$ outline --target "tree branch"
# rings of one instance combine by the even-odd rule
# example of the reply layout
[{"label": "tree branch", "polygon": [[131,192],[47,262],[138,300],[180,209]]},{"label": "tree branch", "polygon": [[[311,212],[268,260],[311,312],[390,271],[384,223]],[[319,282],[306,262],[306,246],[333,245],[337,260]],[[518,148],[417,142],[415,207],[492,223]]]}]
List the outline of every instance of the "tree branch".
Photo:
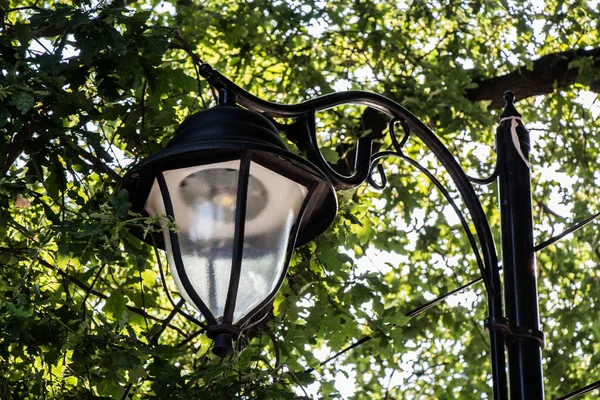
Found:
[{"label": "tree branch", "polygon": [[186,339],[179,343],[178,343],[176,347],[179,348],[184,346],[201,334],[205,332],[205,329],[202,328],[190,334]]},{"label": "tree branch", "polygon": [[[490,108],[500,108],[504,106],[503,93],[507,90],[513,90],[519,100],[534,96],[551,93],[558,89],[566,88],[572,84],[581,81],[579,68],[569,68],[570,62],[586,57],[593,57],[595,67],[600,66],[600,47],[588,50],[580,49],[554,53],[546,55],[534,61],[531,69],[523,66],[508,74],[478,81],[478,87],[466,90],[466,97],[472,101],[491,100]],[[600,79],[591,83],[590,90],[600,94]]]},{"label": "tree branch", "polygon": [[180,49],[185,51],[191,57],[196,67],[197,66],[204,63],[204,62],[193,50],[191,46],[187,40],[182,36],[180,30],[175,30],[174,34],[174,38],[179,41],[179,44],[171,42],[169,45],[169,48],[174,49]]},{"label": "tree branch", "polygon": [[0,176],[5,176],[8,172],[13,164],[23,151],[28,141],[30,141],[33,135],[33,131],[28,124],[25,124],[13,137],[10,143],[7,147],[6,153],[2,155],[2,164],[1,166],[2,170]]},{"label": "tree branch", "polygon": [[[55,271],[64,278],[68,278],[69,282],[70,283],[74,284],[87,292],[105,300],[108,299],[108,296],[91,288],[76,278],[57,268],[43,259],[39,258],[39,262],[46,267]],[[165,321],[154,316],[139,308],[130,305],[126,305],[127,309],[146,318],[162,323]],[[187,338],[187,334],[181,329],[169,323],[165,325],[181,334],[185,338]]]},{"label": "tree branch", "polygon": [[106,265],[107,264],[103,264],[99,269],[94,278],[88,290],[86,290],[86,293],[81,303],[81,306],[82,310],[85,310],[86,303],[88,298],[91,293],[90,293],[94,286],[104,269]]},{"label": "tree branch", "polygon": [[537,204],[540,209],[541,209],[543,213],[553,216],[563,221],[564,222],[566,222],[567,218],[559,214],[554,211],[546,204],[542,202],[538,201],[537,200]]},{"label": "tree branch", "polygon": [[169,324],[178,312],[178,308],[179,308],[184,305],[185,300],[181,299],[177,305],[178,306],[171,311],[171,312],[163,321],[159,331],[150,339],[150,342],[155,345],[158,344],[158,340]]},{"label": "tree branch", "polygon": [[94,167],[97,172],[103,172],[107,174],[110,178],[116,182],[120,181],[121,176],[105,163],[97,157],[83,148],[79,146],[74,146],[76,151],[80,154],[80,156],[90,162]]}]

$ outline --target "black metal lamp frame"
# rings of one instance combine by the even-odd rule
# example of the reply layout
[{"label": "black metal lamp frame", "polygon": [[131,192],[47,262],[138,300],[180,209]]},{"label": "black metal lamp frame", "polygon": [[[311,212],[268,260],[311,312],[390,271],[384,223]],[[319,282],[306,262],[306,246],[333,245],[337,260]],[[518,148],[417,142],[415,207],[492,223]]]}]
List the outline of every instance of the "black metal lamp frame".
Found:
[{"label": "black metal lamp frame", "polygon": [[[377,163],[381,158],[391,156],[399,157],[417,168],[431,180],[451,204],[459,217],[475,254],[487,292],[488,314],[485,324],[490,336],[490,350],[494,400],[504,400],[508,398],[505,352],[505,345],[508,349],[511,399],[544,399],[541,363],[541,350],[544,344],[544,337],[539,326],[531,208],[530,173],[521,158],[529,156],[529,137],[513,104],[514,96],[510,91],[505,95],[506,105],[497,134],[498,158],[497,167],[491,177],[484,179],[471,178],[464,171],[451,153],[428,127],[402,106],[388,98],[374,93],[359,91],[350,91],[325,95],[294,105],[286,105],[268,102],[245,91],[207,64],[199,66],[200,75],[215,89],[229,94],[238,104],[272,118],[293,118],[294,122],[288,125],[278,125],[279,129],[306,154],[308,158],[324,171],[336,189],[351,189],[366,181],[379,189],[387,184],[382,168]],[[358,141],[354,156],[354,170],[348,175],[343,175],[333,169],[320,153],[316,133],[316,112],[346,104],[356,104],[371,107],[391,117],[388,129],[393,146],[393,150],[375,151],[372,136],[361,137]],[[498,257],[490,227],[472,183],[488,184],[499,178],[502,225],[502,249],[505,260],[505,292],[508,318],[504,317]],[[403,153],[402,149],[411,133],[415,134],[436,157],[450,176],[467,208],[476,231],[476,240],[461,212],[442,183],[429,171]],[[517,121],[517,140],[524,146],[524,152],[514,144],[512,121]],[[395,131],[397,124],[403,128],[404,136],[399,140]],[[376,183],[371,176],[376,169],[382,182]]]},{"label": "black metal lamp frame", "polygon": [[[544,399],[541,351],[544,345],[544,336],[540,329],[534,253],[599,217],[600,213],[581,222],[557,236],[537,246],[533,245],[533,232],[530,171],[528,161],[530,136],[520,120],[520,115],[513,106],[514,96],[511,91],[505,94],[506,105],[496,134],[497,164],[493,174],[485,179],[469,177],[448,149],[430,129],[401,105],[382,95],[361,91],[351,91],[329,94],[294,105],[285,105],[266,101],[248,93],[207,64],[201,64],[198,69],[201,76],[221,94],[221,102],[240,105],[266,117],[298,147],[316,167],[309,167],[310,175],[319,177],[316,182],[321,188],[319,197],[324,198],[323,178],[337,189],[351,189],[367,181],[376,188],[383,188],[387,182],[378,160],[391,156],[398,157],[417,168],[428,177],[447,199],[457,214],[473,249],[482,276],[462,287],[467,287],[481,280],[485,285],[487,295],[488,317],[485,322],[490,338],[490,351],[494,400],[507,400],[508,391],[505,347],[509,361],[510,399],[531,400]],[[376,151],[372,134],[359,139],[352,159],[353,169],[347,176],[335,170],[324,158],[319,148],[316,130],[316,113],[336,106],[354,104],[368,106],[391,117],[388,130],[392,144],[392,150]],[[403,149],[411,133],[417,136],[436,157],[450,176],[469,212],[476,234],[472,233],[464,216],[443,184],[429,171],[414,160],[404,154]],[[497,179],[499,184],[504,282],[502,286],[497,251],[488,221],[472,184],[490,184]],[[294,225],[293,237],[298,236],[297,244],[305,243],[325,228],[321,225],[316,229],[311,229],[306,217]],[[253,147],[240,149],[242,161],[239,186],[247,185],[247,163],[259,156],[269,157],[266,153],[256,152]],[[239,333],[239,327],[221,326],[207,312],[208,333],[214,337],[222,333],[230,336]],[[160,172],[157,176],[169,217],[174,216],[164,179]],[[235,304],[233,284],[229,291],[225,315],[229,324]],[[329,198],[326,212],[321,213],[330,222],[336,211]],[[238,222],[243,220],[245,199],[238,197]],[[286,269],[295,244],[291,239],[287,251]],[[276,290],[255,311],[264,310],[275,294]],[[294,121],[287,125],[277,123],[273,118],[288,118]],[[239,280],[240,256],[236,254],[234,264]],[[298,157],[295,166],[312,166],[307,161]],[[404,134],[400,140],[396,134],[397,125],[401,127]],[[587,391],[600,387],[597,382],[583,389]],[[176,258],[177,268],[181,272],[181,258],[179,254]],[[315,183],[306,185],[314,197]],[[170,232],[171,242],[177,242],[176,232]],[[503,311],[502,287],[505,296],[506,316]],[[380,183],[373,179],[374,171],[380,175]],[[236,228],[236,244],[240,246],[238,228]],[[570,398],[581,392],[574,392],[560,399]],[[269,150],[276,154],[281,151],[270,146]],[[227,355],[229,350],[218,350]],[[277,286],[282,284],[284,273]],[[243,222],[240,228],[243,237]],[[302,210],[301,216],[308,211]]]},{"label": "black metal lamp frame", "polygon": [[[190,280],[183,261],[177,231],[169,230],[169,243],[166,243],[159,229],[142,238],[156,247],[171,250],[178,277],[185,291],[206,320],[205,324],[192,319],[206,329],[207,336],[214,340],[213,352],[223,358],[233,353],[233,339],[237,339],[241,332],[264,318],[273,299],[284,281],[291,256],[295,247],[313,239],[330,225],[337,211],[337,204],[333,188],[324,174],[309,162],[287,150],[280,140],[274,127],[263,117],[237,107],[222,105],[198,117],[199,121],[184,121],[175,137],[166,149],[134,167],[121,181],[119,189],[127,189],[134,211],[145,213],[144,207],[155,180],[159,187],[167,218],[176,222],[176,216],[168,186],[164,175],[167,171],[240,159],[237,189],[234,236],[227,249],[232,258],[232,264],[223,318],[219,321],[195,290]],[[254,250],[245,235],[247,198],[251,163],[255,163],[305,187],[307,192],[292,228],[286,248],[283,270],[274,287],[267,297],[238,321],[234,322],[234,314],[241,275],[242,260]],[[250,137],[253,133],[258,135],[262,132],[255,124],[262,124],[273,132],[264,133],[260,140]],[[229,120],[232,124],[229,134],[222,130]],[[212,134],[213,125],[221,126],[215,138]],[[244,120],[230,120],[238,117]]]}]

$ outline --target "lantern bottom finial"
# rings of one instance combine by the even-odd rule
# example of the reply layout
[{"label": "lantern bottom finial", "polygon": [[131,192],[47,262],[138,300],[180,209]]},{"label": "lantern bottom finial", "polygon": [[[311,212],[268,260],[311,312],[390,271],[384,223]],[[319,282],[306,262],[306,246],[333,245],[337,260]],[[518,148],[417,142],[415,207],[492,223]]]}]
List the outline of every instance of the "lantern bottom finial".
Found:
[{"label": "lantern bottom finial", "polygon": [[228,334],[222,333],[224,334],[219,334],[214,337],[213,342],[213,347],[212,352],[216,355],[223,358],[231,355],[234,353],[232,337]]}]

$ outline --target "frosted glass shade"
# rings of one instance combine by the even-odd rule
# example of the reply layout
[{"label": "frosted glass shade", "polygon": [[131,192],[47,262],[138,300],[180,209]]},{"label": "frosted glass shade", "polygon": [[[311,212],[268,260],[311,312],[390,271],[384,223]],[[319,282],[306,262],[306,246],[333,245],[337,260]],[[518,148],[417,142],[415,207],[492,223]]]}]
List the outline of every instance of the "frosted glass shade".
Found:
[{"label": "frosted glass shade", "polygon": [[[178,229],[177,233],[182,265],[193,290],[197,293],[204,304],[220,324],[223,320],[232,274],[236,225],[236,214],[240,160],[223,162],[171,170],[163,172]],[[250,162],[249,171],[240,275],[232,324],[236,323],[253,311],[276,290],[286,267],[285,262],[292,229],[308,192],[307,188],[255,162]],[[199,305],[194,302],[182,281],[173,250],[169,228],[164,220],[161,224],[170,268],[174,279],[182,295],[188,302],[199,310]],[[151,215],[166,215],[165,204],[157,181],[155,181],[145,204],[145,210]]]}]

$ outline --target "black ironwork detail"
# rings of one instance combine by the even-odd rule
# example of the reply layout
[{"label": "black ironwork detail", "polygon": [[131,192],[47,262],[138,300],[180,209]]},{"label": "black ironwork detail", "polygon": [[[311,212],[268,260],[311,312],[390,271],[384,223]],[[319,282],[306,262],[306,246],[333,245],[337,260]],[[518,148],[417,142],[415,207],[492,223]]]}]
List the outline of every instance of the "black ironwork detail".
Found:
[{"label": "black ironwork detail", "polygon": [[241,157],[237,188],[237,196],[235,214],[235,228],[233,246],[232,264],[228,291],[224,308],[223,323],[228,324],[233,324],[234,312],[241,273],[244,245],[248,189],[250,172],[250,156],[248,151],[244,150]]},{"label": "black ironwork detail", "polygon": [[[385,174],[383,166],[379,163],[371,167],[373,168],[367,178],[367,182],[368,182],[370,186],[374,187],[376,189],[380,190],[384,189],[387,185],[387,178]],[[376,182],[373,178],[373,172],[376,170],[379,176],[380,182]]]},{"label": "black ironwork detail", "polygon": [[497,165],[495,165],[493,172],[487,177],[483,178],[473,177],[469,175],[467,175],[468,179],[473,183],[480,185],[488,185],[496,181],[496,180],[498,176],[498,172]]},{"label": "black ironwork detail", "polygon": [[[416,135],[441,163],[453,181],[470,214],[481,249],[482,265],[482,276],[486,285],[489,318],[501,318],[503,306],[496,248],[488,221],[482,206],[469,178],[449,150],[427,126],[399,104],[384,96],[375,93],[359,91],[351,91],[327,94],[298,104],[290,105],[274,103],[261,99],[247,92],[205,63],[199,69],[202,76],[217,90],[226,89],[236,94],[236,102],[242,106],[271,118],[291,118],[296,119],[288,137],[307,153],[308,158],[324,171],[335,187],[339,189],[348,189],[358,186],[367,180],[372,181],[373,164],[383,156],[396,155],[397,151],[384,151],[373,154],[372,140],[369,136],[359,139],[354,160],[354,171],[348,176],[341,175],[330,166],[321,154],[316,138],[315,112],[346,104],[364,105],[384,113],[401,123],[405,131],[405,137],[398,142],[396,136],[391,140],[395,150],[399,150],[408,138],[407,130]],[[502,331],[490,329],[493,387],[495,400],[503,400],[507,398],[506,387],[506,368],[504,354],[505,342]],[[387,181],[383,178],[374,187],[381,187]],[[376,167],[382,178],[382,169]],[[300,129],[303,123],[305,130]],[[471,234],[467,228],[467,235]]]},{"label": "black ironwork detail", "polygon": [[542,349],[545,348],[545,336],[543,332],[537,329],[518,327],[511,327],[507,319],[503,317],[501,318],[485,318],[484,327],[488,330],[499,330],[503,332],[508,343],[517,340],[536,340]]}]

